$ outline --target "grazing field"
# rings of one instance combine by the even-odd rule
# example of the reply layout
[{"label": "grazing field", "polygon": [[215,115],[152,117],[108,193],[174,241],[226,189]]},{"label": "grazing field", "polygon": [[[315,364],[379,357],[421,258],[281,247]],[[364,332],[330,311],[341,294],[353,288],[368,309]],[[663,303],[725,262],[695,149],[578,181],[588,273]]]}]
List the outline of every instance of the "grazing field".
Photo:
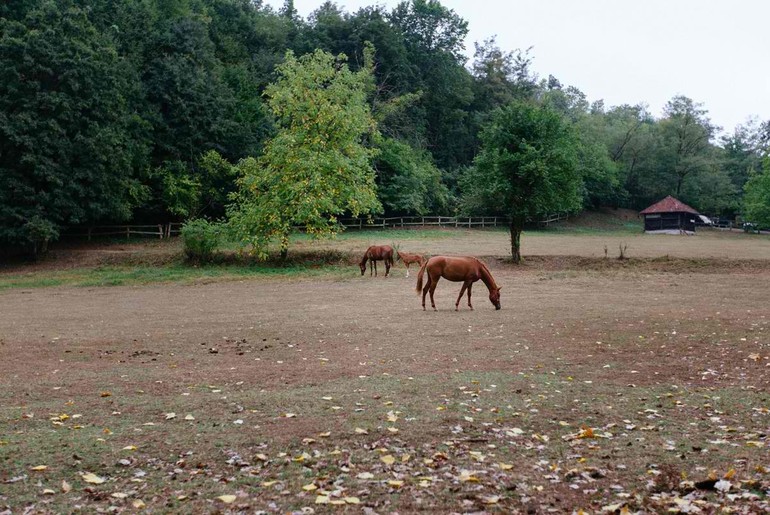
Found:
[{"label": "grazing field", "polygon": [[[594,513],[719,512],[758,513],[768,510],[770,398],[770,268],[768,239],[710,232],[693,237],[646,237],[623,233],[567,234],[529,233],[523,243],[527,265],[517,268],[500,259],[486,259],[502,291],[502,311],[494,311],[480,282],[474,289],[475,311],[452,309],[460,285],[441,281],[435,294],[439,312],[422,312],[413,284],[398,263],[391,278],[362,278],[356,267],[340,261],[327,274],[298,269],[280,276],[260,269],[241,274],[167,276],[110,287],[9,284],[11,279],[94,273],[109,264],[119,270],[174,267],[175,245],[117,245],[108,250],[131,259],[97,257],[98,249],[65,259],[65,270],[50,263],[7,269],[0,278],[0,393],[0,511],[69,512],[78,509],[208,512],[220,511],[409,513],[414,511],[465,512]],[[366,243],[400,241],[404,250],[505,257],[508,234],[500,231],[393,231],[349,234],[320,249],[346,252],[365,248]],[[613,259],[623,241],[632,260],[604,259],[604,244]],[[310,244],[300,237],[294,252],[305,251]]]}]

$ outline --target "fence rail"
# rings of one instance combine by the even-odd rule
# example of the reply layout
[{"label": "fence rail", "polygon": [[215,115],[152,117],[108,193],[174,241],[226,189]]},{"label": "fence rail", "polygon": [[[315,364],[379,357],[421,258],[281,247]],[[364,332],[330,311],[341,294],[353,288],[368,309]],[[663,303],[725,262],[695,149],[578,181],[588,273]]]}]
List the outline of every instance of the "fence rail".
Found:
[{"label": "fence rail", "polygon": [[[504,217],[465,217],[443,216],[405,216],[401,217],[371,218],[344,218],[339,220],[340,224],[349,229],[373,229],[396,228],[432,227],[479,228],[508,227],[508,220]],[[155,237],[162,239],[169,238],[180,234],[183,223],[168,223],[162,224],[127,225],[112,225],[71,228],[76,232],[63,231],[63,237],[86,237],[89,241],[94,237],[115,236],[124,236],[129,240],[132,236]],[[568,215],[563,214],[553,214],[533,222],[540,226],[545,226],[568,219]],[[295,228],[301,230],[301,226]]]}]

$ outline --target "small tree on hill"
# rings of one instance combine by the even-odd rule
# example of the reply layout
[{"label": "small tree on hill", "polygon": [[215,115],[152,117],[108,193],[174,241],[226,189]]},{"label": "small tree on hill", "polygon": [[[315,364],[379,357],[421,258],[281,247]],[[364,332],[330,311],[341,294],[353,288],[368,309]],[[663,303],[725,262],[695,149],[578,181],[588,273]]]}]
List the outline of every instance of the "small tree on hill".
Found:
[{"label": "small tree on hill", "polygon": [[578,171],[576,159],[576,139],[568,124],[550,107],[527,102],[514,102],[496,113],[490,124],[486,126],[481,135],[482,148],[473,165],[462,177],[463,207],[468,212],[507,216],[510,221],[511,253],[514,263],[521,262],[520,237],[525,221],[548,213],[575,211],[581,207],[582,179]]},{"label": "small tree on hill", "polygon": [[355,216],[382,210],[376,195],[375,174],[371,161],[375,151],[365,145],[365,137],[377,137],[377,129],[366,97],[372,86],[373,50],[369,47],[365,53],[365,65],[360,71],[352,72],[345,63],[345,55],[336,56],[319,50],[299,58],[288,52],[284,63],[277,67],[279,78],[267,88],[268,105],[277,119],[278,132],[266,145],[264,154],[257,159],[249,158],[239,162],[239,191],[233,196],[236,202],[231,211],[231,225],[235,234],[242,242],[251,244],[259,257],[266,257],[270,240],[279,237],[281,254],[285,258],[288,252],[289,236],[294,226],[302,226],[308,234],[318,237],[334,235],[341,228],[336,217],[347,212]]}]

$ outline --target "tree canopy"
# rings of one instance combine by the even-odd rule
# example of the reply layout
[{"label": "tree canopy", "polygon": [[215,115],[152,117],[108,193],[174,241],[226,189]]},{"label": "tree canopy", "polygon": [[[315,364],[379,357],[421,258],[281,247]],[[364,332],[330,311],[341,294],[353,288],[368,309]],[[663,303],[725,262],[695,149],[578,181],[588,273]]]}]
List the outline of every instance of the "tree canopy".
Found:
[{"label": "tree canopy", "polygon": [[[155,223],[201,217],[225,217],[228,195],[237,188],[237,175],[212,164],[210,151],[228,163],[260,161],[286,125],[270,104],[269,88],[279,79],[286,55],[344,54],[351,74],[367,67],[371,76],[363,97],[383,137],[365,137],[369,164],[374,169],[378,200],[387,214],[449,214],[465,203],[458,180],[482,151],[482,136],[498,111],[513,103],[537,101],[556,112],[575,135],[575,157],[582,184],[581,201],[584,208],[606,205],[639,209],[671,193],[709,215],[732,216],[744,209],[745,183],[759,171],[770,141],[770,120],[751,120],[723,134],[711,121],[706,106],[684,95],[673,97],[662,113],[651,113],[643,103],[607,107],[574,86],[562,84],[555,69],[544,79],[532,72],[532,49],[501,49],[493,36],[476,44],[472,60],[466,57],[467,21],[438,0],[404,0],[391,9],[375,5],[349,12],[334,2],[326,2],[304,19],[289,0],[277,11],[264,3],[247,0],[23,0],[0,4],[0,244],[33,250],[72,226],[133,220]],[[370,43],[376,51],[366,58]]]}]

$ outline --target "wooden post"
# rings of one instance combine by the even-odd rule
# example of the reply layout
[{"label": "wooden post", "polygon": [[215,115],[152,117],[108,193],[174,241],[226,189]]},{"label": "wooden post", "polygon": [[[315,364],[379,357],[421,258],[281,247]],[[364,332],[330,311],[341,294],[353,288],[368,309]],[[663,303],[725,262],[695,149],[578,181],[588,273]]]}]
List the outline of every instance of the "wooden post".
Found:
[{"label": "wooden post", "polygon": [[128,241],[130,238],[130,226],[127,225],[126,228],[126,237]]},{"label": "wooden post", "polygon": [[159,234],[159,239],[163,239],[163,228],[162,224],[158,224]]}]

